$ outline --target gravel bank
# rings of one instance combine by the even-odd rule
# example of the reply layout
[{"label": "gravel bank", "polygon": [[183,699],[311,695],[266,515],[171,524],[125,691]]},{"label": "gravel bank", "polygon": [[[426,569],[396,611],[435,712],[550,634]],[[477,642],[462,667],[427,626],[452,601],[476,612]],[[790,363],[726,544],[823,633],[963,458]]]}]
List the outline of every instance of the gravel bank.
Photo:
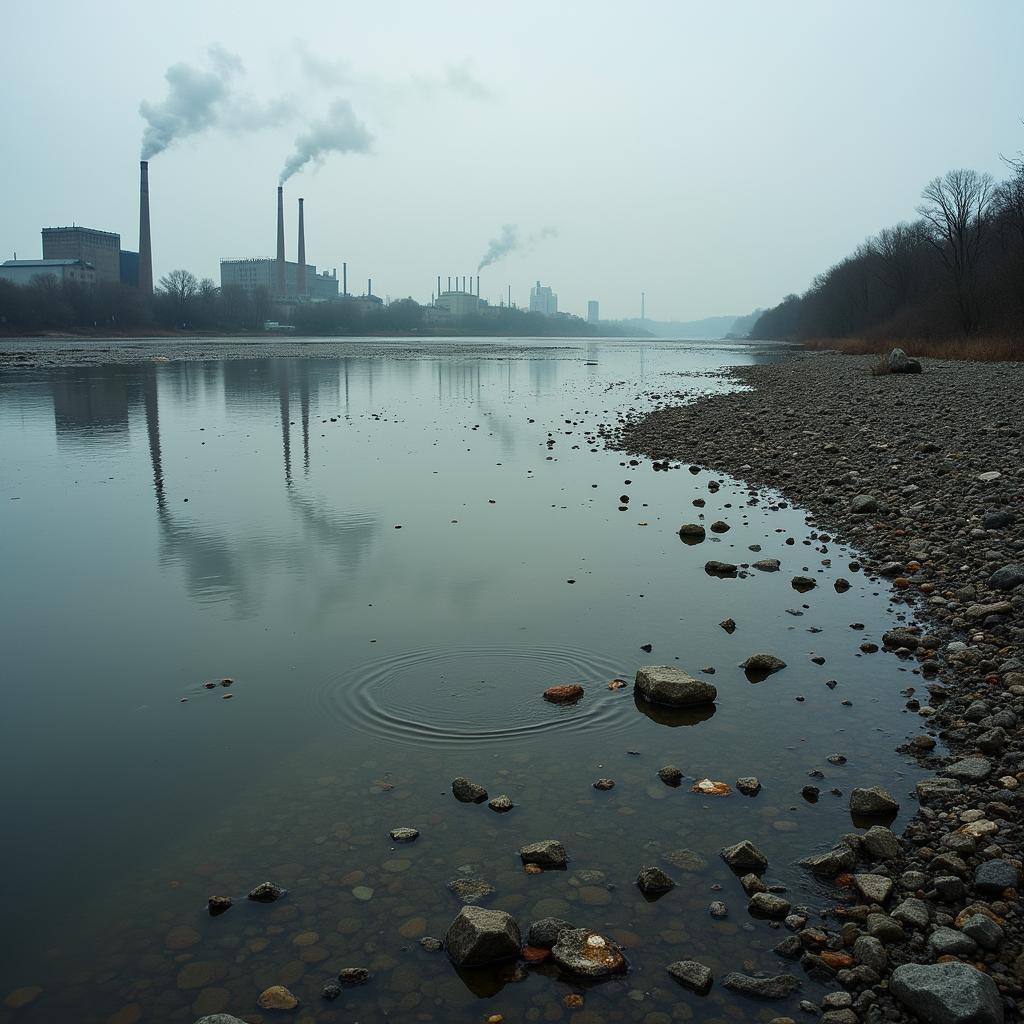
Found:
[{"label": "gravel bank", "polygon": [[[1024,821],[1024,567],[1024,364],[924,361],[923,375],[872,377],[873,358],[822,354],[798,356],[780,363],[738,368],[735,375],[750,389],[676,407],[663,391],[657,411],[621,422],[610,443],[637,456],[700,463],[774,490],[811,511],[819,528],[836,533],[863,555],[851,568],[888,581],[912,624],[887,633],[887,645],[915,664],[915,689],[906,706],[920,716],[920,733],[906,748],[937,773],[918,787],[919,810],[900,838],[885,830],[839,837],[834,869],[816,868],[838,883],[827,931],[791,925],[800,942],[781,954],[800,960],[805,972],[849,990],[826,999],[824,1022],[914,1020],[907,1007],[922,1008],[920,990],[890,982],[895,969],[906,963],[953,965],[920,976],[953,1022],[1017,1020],[1024,1005],[1024,922],[1018,901]],[[995,981],[965,986],[959,963],[969,963]],[[856,856],[855,878],[850,876],[850,849]]]}]

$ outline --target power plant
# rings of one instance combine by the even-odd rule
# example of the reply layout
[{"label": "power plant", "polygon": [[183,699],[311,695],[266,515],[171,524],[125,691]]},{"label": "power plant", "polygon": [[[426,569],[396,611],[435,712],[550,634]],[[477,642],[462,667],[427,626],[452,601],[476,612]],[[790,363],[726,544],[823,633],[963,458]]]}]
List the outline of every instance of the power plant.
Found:
[{"label": "power plant", "polygon": [[150,222],[148,167],[148,161],[142,160],[140,164],[140,205],[138,287],[143,294],[149,295],[153,294],[153,279]]}]

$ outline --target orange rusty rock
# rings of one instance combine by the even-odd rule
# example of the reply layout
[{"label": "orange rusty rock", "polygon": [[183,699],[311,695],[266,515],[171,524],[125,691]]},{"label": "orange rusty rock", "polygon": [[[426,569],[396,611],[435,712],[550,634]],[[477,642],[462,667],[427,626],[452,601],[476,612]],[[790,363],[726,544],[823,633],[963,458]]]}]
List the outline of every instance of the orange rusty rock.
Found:
[{"label": "orange rusty rock", "polygon": [[906,567],[908,571],[913,572],[918,571],[921,567],[921,563],[915,560],[908,563]]},{"label": "orange rusty rock", "polygon": [[910,585],[910,580],[905,577],[896,577],[893,582],[893,585],[898,589],[907,589]]},{"label": "orange rusty rock", "polygon": [[583,1007],[584,1003],[584,998],[582,995],[575,993],[569,993],[563,999],[563,1003],[567,1008],[576,1009]]},{"label": "orange rusty rock", "polygon": [[555,703],[565,703],[577,701],[583,696],[584,692],[583,687],[577,684],[569,684],[550,687],[543,692],[543,698],[547,701]]},{"label": "orange rusty rock", "polygon": [[852,873],[844,872],[835,877],[834,881],[837,886],[844,888],[849,888],[852,884]]},{"label": "orange rusty rock", "polygon": [[529,874],[541,874],[544,870],[539,864],[529,863],[524,866],[524,871]]},{"label": "orange rusty rock", "polygon": [[731,788],[727,783],[704,778],[698,780],[690,787],[690,791],[696,793],[713,796],[723,796],[731,794]]},{"label": "orange rusty rock", "polygon": [[615,690],[624,688],[627,684],[624,680],[616,678],[611,680],[607,685],[608,690]]},{"label": "orange rusty rock", "polygon": [[827,965],[834,970],[838,970],[854,966],[854,958],[849,954],[828,950],[824,950],[818,954]]},{"label": "orange rusty rock", "polygon": [[550,949],[527,945],[522,948],[521,953],[523,959],[529,963],[537,963],[547,959],[550,955]]}]

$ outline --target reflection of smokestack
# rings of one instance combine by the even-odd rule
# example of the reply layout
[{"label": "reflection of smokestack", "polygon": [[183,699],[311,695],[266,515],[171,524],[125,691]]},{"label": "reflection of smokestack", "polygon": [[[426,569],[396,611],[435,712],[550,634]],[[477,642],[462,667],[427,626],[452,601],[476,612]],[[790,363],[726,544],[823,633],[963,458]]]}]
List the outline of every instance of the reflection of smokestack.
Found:
[{"label": "reflection of smokestack", "polygon": [[150,222],[148,170],[148,161],[140,161],[140,203],[138,288],[143,294],[151,295],[153,291],[153,281]]},{"label": "reflection of smokestack", "polygon": [[347,286],[347,262],[343,262],[343,295],[348,295]]},{"label": "reflection of smokestack", "polygon": [[298,203],[299,215],[298,228],[298,271],[297,294],[303,296],[307,294],[307,273],[305,255],[304,221],[303,198],[299,198]]},{"label": "reflection of smokestack", "polygon": [[276,297],[284,297],[286,292],[285,273],[285,251],[283,197],[283,187],[278,185],[277,246],[275,288]]}]

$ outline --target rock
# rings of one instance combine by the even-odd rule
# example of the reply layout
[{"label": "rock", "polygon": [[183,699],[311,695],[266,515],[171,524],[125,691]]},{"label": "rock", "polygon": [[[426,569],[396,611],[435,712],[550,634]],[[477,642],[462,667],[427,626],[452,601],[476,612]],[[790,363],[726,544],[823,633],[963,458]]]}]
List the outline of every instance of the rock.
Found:
[{"label": "rock", "polygon": [[878,503],[875,498],[869,495],[862,494],[854,497],[850,502],[849,509],[852,514],[869,514],[878,511]]},{"label": "rock", "polygon": [[445,943],[449,957],[456,966],[480,966],[499,961],[517,958],[522,944],[519,927],[512,916],[506,912],[467,906],[462,909],[450,925],[446,934]]},{"label": "rock", "polygon": [[267,988],[258,997],[257,1004],[261,1009],[270,1010],[292,1010],[298,1006],[298,1000],[286,987],[277,985]]},{"label": "rock", "polygon": [[449,882],[447,888],[465,905],[475,905],[494,893],[495,889],[491,884],[480,878],[459,878]]},{"label": "rock", "polygon": [[883,974],[887,965],[888,957],[882,944],[877,938],[867,935],[861,935],[855,942],[853,948],[853,954],[856,960],[876,971],[879,975]]},{"label": "rock", "polygon": [[755,977],[736,972],[732,972],[725,977],[723,984],[728,989],[751,997],[768,1000],[785,998],[797,991],[800,986],[799,980],[794,976],[786,974],[768,977]]},{"label": "rock", "polygon": [[641,869],[636,880],[636,884],[645,895],[660,895],[672,889],[676,883],[662,870],[655,866],[648,866]]},{"label": "rock", "polygon": [[232,901],[230,897],[222,896],[211,896],[208,900],[208,913],[212,916],[218,916],[228,910],[232,905]]},{"label": "rock", "polygon": [[944,768],[944,774],[960,781],[970,783],[982,782],[991,773],[992,767],[991,763],[988,759],[981,757],[966,757]]},{"label": "rock", "polygon": [[553,703],[569,703],[578,701],[584,694],[584,690],[582,686],[578,684],[567,684],[550,687],[543,692],[543,699]]},{"label": "rock", "polygon": [[742,777],[736,780],[736,787],[738,791],[747,796],[755,796],[762,788],[758,778],[756,777]]},{"label": "rock", "polygon": [[514,805],[510,797],[504,794],[491,799],[488,803],[488,807],[493,811],[500,813],[505,813],[513,809]]},{"label": "rock", "polygon": [[887,901],[893,891],[893,881],[886,876],[867,873],[867,874],[853,874],[853,884],[864,900],[870,903],[882,905]]},{"label": "rock", "polygon": [[452,781],[452,791],[455,798],[461,802],[465,802],[480,803],[486,800],[488,795],[485,788],[477,784],[471,782],[463,777],[458,777]]},{"label": "rock", "polygon": [[696,679],[685,672],[669,666],[644,666],[637,670],[635,681],[635,689],[642,697],[653,703],[677,707],[683,707],[713,703],[717,696],[717,690],[715,686],[705,681]]},{"label": "rock", "polygon": [[718,919],[725,919],[728,915],[728,911],[726,905],[720,901],[714,901],[709,906],[709,913],[711,917]]},{"label": "rock", "polygon": [[959,791],[962,787],[961,783],[954,779],[948,778],[930,778],[920,780],[914,788],[919,801],[924,805],[941,799],[946,796]]},{"label": "rock", "polygon": [[664,853],[664,859],[670,864],[684,871],[693,872],[703,871],[708,865],[706,859],[696,852],[688,849],[675,849]]},{"label": "rock", "polygon": [[1024,565],[1016,564],[1011,564],[998,569],[991,575],[988,585],[990,589],[1001,591],[1010,591],[1024,583]]},{"label": "rock", "polygon": [[689,540],[700,540],[704,539],[706,535],[705,529],[702,524],[692,523],[687,524],[683,524],[679,529],[678,533],[681,538]]},{"label": "rock", "polygon": [[726,796],[731,794],[731,789],[727,783],[706,778],[696,780],[690,788],[691,792],[704,794],[710,796]]},{"label": "rock", "polygon": [[753,568],[759,571],[766,572],[775,572],[780,570],[781,564],[780,559],[770,558],[757,561],[753,563]]},{"label": "rock", "polygon": [[370,972],[368,968],[362,967],[349,967],[341,970],[338,976],[338,980],[342,985],[349,986],[354,986],[366,984],[370,979]]},{"label": "rock", "polygon": [[983,620],[994,615],[999,616],[1012,614],[1013,606],[1010,601],[1002,601],[986,604],[972,604],[966,609],[964,613],[967,618],[974,620]]},{"label": "rock", "polygon": [[399,827],[390,831],[390,836],[393,841],[406,843],[411,842],[418,838],[419,834],[418,830],[411,828]]},{"label": "rock", "polygon": [[1004,890],[1010,888],[1015,889],[1019,887],[1020,875],[1016,867],[1004,859],[993,859],[982,863],[976,868],[974,878],[974,887],[980,894],[993,897],[1001,895]]},{"label": "rock", "polygon": [[767,857],[748,840],[742,840],[736,844],[722,849],[720,853],[728,865],[735,870],[745,873],[752,871],[759,873],[764,871],[768,863]]},{"label": "rock", "polygon": [[955,929],[943,926],[935,929],[929,937],[928,942],[929,946],[937,956],[952,955],[963,955],[970,956],[976,951],[977,945],[974,940],[962,932]]},{"label": "rock", "polygon": [[888,372],[899,374],[921,374],[922,366],[919,361],[909,358],[901,348],[894,348],[885,358],[885,367]]},{"label": "rock", "polygon": [[726,618],[719,623],[720,627],[729,634],[732,634],[736,629],[736,622],[731,618]]},{"label": "rock", "polygon": [[730,525],[724,521],[719,520],[712,523],[710,527],[711,532],[718,534],[726,533],[731,529]]},{"label": "rock", "polygon": [[911,650],[916,650],[920,643],[920,638],[916,631],[908,627],[895,627],[882,634],[883,645],[890,649],[905,648]]},{"label": "rock", "polygon": [[988,916],[979,913],[971,916],[961,925],[960,930],[985,950],[994,951],[1000,948],[1004,940],[1004,933],[1002,928]]},{"label": "rock", "polygon": [[735,577],[738,570],[738,566],[732,563],[728,563],[716,560],[710,560],[705,563],[705,571],[707,575],[722,577]]},{"label": "rock", "polygon": [[614,780],[607,778],[600,778],[593,783],[593,788],[603,791],[611,790],[615,785]]},{"label": "rock", "polygon": [[1003,1024],[1004,1018],[1003,1004],[997,988],[991,978],[967,964],[955,962],[927,965],[907,963],[897,968],[890,977],[890,989],[899,1002],[927,1024]]},{"label": "rock", "polygon": [[287,890],[281,888],[268,880],[256,886],[248,895],[248,899],[259,902],[273,902],[285,895]]},{"label": "rock", "polygon": [[559,933],[564,930],[573,928],[572,924],[559,918],[547,917],[532,923],[529,930],[528,937],[530,945],[539,948],[550,949],[557,941]]},{"label": "rock", "polygon": [[680,785],[683,775],[680,769],[674,766],[665,766],[658,770],[658,777],[667,785],[675,787]]},{"label": "rock", "polygon": [[910,896],[897,906],[892,912],[892,919],[922,930],[928,926],[930,918],[928,905],[924,901]]},{"label": "rock", "polygon": [[327,1001],[332,1001],[338,998],[342,992],[342,986],[337,982],[328,982],[323,985],[321,989],[321,998]]},{"label": "rock", "polygon": [[750,899],[748,905],[748,911],[751,915],[776,919],[782,919],[788,915],[792,905],[783,898],[768,892],[757,892]]},{"label": "rock", "polygon": [[899,808],[899,803],[886,790],[879,786],[864,788],[854,788],[851,793],[850,800],[850,810],[852,814],[866,817],[891,815],[896,813]]},{"label": "rock", "polygon": [[817,586],[817,582],[813,578],[801,575],[796,575],[791,580],[791,586],[798,591],[804,592],[813,589]]},{"label": "rock", "polygon": [[986,530],[1000,530],[1014,525],[1016,521],[1016,517],[1014,513],[1009,511],[997,511],[985,514],[982,518],[982,528]]},{"label": "rock", "polygon": [[856,852],[849,846],[843,843],[838,845],[828,852],[803,859],[800,864],[822,878],[833,878],[838,874],[851,871],[856,863]]},{"label": "rock", "polygon": [[562,844],[558,840],[549,839],[521,847],[519,853],[523,864],[536,864],[544,868],[565,868],[567,861],[566,853]]},{"label": "rock", "polygon": [[768,891],[767,887],[760,877],[752,872],[744,875],[740,879],[740,883],[745,892],[748,896],[752,896],[756,893],[765,893]]},{"label": "rock", "polygon": [[609,939],[586,928],[560,930],[556,944],[551,949],[553,962],[565,971],[575,976],[590,978],[597,978],[627,971],[628,964],[619,947]]},{"label": "rock", "polygon": [[685,987],[701,995],[706,994],[712,984],[713,978],[711,969],[695,961],[688,960],[684,961],[678,961],[668,965],[666,969],[673,978]]},{"label": "rock", "polygon": [[786,663],[774,655],[763,653],[759,653],[750,656],[741,665],[749,675],[760,676],[764,677],[786,668]]},{"label": "rock", "polygon": [[861,837],[862,846],[869,855],[878,860],[886,861],[899,859],[901,855],[901,848],[899,839],[891,830],[883,826],[876,825],[868,829]]},{"label": "rock", "polygon": [[867,918],[866,925],[868,934],[886,944],[903,942],[906,937],[898,922],[888,915],[881,913],[870,913]]},{"label": "rock", "polygon": [[419,944],[426,952],[435,953],[440,951],[445,947],[442,940],[432,936],[424,936],[419,939]]},{"label": "rock", "polygon": [[245,1024],[247,1023],[232,1015],[224,1013],[215,1013],[217,1014],[208,1015],[198,1019],[194,1024]]},{"label": "rock", "polygon": [[790,960],[795,960],[799,958],[803,951],[803,946],[800,938],[796,935],[789,935],[775,946],[773,950],[776,954]]}]

